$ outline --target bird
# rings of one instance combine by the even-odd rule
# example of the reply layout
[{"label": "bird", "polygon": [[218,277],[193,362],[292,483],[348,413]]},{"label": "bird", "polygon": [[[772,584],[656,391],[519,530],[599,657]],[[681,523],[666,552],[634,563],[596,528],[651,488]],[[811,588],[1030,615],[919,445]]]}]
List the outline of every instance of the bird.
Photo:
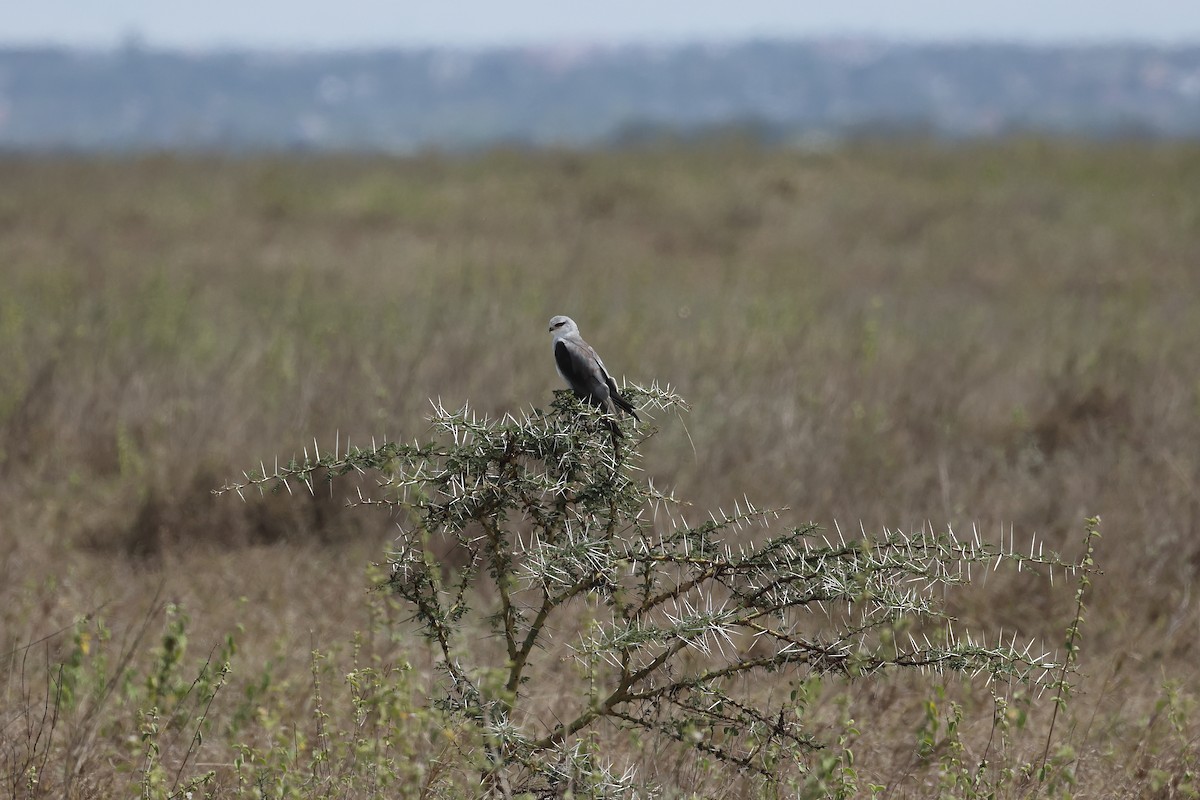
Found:
[{"label": "bird", "polygon": [[[576,397],[610,414],[627,412],[640,421],[633,404],[619,393],[617,386],[598,354],[581,336],[577,325],[569,316],[557,315],[549,320],[549,332],[552,336],[556,369]],[[607,420],[608,426],[615,440],[623,435],[614,421]]]}]

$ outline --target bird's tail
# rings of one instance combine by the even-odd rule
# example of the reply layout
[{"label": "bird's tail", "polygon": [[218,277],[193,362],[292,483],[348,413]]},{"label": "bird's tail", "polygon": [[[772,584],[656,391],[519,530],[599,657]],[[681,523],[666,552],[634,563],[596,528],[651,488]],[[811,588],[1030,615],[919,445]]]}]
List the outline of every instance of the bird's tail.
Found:
[{"label": "bird's tail", "polygon": [[640,422],[640,418],[636,412],[635,407],[629,400],[614,392],[611,396],[618,408],[631,414],[634,418]]}]

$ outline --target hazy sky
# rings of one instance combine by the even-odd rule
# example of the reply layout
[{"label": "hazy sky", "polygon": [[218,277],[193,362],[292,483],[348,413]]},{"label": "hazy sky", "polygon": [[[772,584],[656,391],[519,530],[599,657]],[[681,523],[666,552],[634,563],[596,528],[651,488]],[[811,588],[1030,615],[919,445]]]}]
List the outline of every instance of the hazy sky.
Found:
[{"label": "hazy sky", "polygon": [[0,22],[0,44],[50,43],[109,46],[134,33],[150,45],[192,48],[215,46],[286,48],[330,48],[420,45],[476,45],[531,43],[639,42],[736,39],[750,36],[795,37],[836,34],[875,35],[904,39],[978,38],[1032,41],[1087,41],[1128,39],[1200,43],[1200,0],[1007,0],[998,3],[967,0],[728,0],[466,0],[455,2],[396,0],[342,0],[333,4],[299,0],[209,0],[203,3],[172,0],[30,0],[9,3]]}]

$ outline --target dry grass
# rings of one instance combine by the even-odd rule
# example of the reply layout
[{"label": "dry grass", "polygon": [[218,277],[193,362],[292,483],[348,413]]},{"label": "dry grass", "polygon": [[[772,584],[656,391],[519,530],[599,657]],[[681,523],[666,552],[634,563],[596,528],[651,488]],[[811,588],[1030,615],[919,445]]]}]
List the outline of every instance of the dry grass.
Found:
[{"label": "dry grass", "polygon": [[[1169,797],[1195,792],[1199,614],[1192,590],[1200,564],[1200,155],[1196,146],[1097,146],[1017,141],[962,149],[863,146],[830,153],[766,152],[739,146],[611,154],[495,153],[470,159],[120,160],[0,160],[0,644],[6,677],[0,684],[0,765],[42,753],[41,783],[4,783],[16,795],[104,797],[145,781],[145,741],[161,741],[169,775],[218,771],[217,793],[234,794],[234,744],[271,751],[319,752],[311,649],[324,651],[323,711],[333,727],[353,728],[355,707],[345,682],[356,630],[369,640],[359,656],[381,667],[411,662],[394,705],[414,731],[399,760],[423,768],[453,759],[452,741],[422,709],[429,653],[400,636],[399,612],[365,591],[367,563],[381,559],[390,537],[388,520],[340,509],[340,500],[239,502],[207,493],[239,470],[319,441],[423,436],[428,397],[493,413],[546,402],[557,385],[544,323],[553,313],[571,313],[614,370],[638,381],[670,381],[695,407],[684,428],[668,419],[646,453],[650,473],[704,509],[747,494],[827,525],[1006,527],[1074,553],[1087,513],[1104,517],[1100,567],[1083,640],[1083,683],[1056,738],[1074,751],[1079,795]],[[29,744],[53,686],[46,665],[78,662],[79,684],[101,688],[129,653],[128,674],[144,676],[163,660],[158,596],[186,610],[190,676],[227,632],[236,634],[233,672],[210,712],[204,747],[188,756],[191,727],[141,739],[134,707],[148,695],[142,676],[81,700],[58,719],[52,741]],[[902,679],[852,686],[839,695],[863,732],[854,749],[861,778],[912,795],[932,794],[937,761],[915,755],[930,686]],[[1059,640],[1070,613],[1069,593],[1009,578],[955,600],[965,621]],[[706,767],[630,743],[647,776],[681,789],[743,797],[753,790]],[[1005,756],[1016,763],[1041,746],[1044,703]],[[992,716],[968,700],[965,740],[987,741]],[[180,720],[200,716],[184,696]]]}]

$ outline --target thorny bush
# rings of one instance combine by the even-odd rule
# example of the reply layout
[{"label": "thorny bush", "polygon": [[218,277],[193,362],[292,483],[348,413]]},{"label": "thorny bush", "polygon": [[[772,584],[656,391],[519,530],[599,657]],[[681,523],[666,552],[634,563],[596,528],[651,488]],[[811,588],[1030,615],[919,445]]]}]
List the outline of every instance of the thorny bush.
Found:
[{"label": "thorny bush", "polygon": [[[1064,690],[1073,653],[1060,661],[1035,643],[987,642],[954,626],[941,603],[940,587],[970,581],[972,570],[1011,566],[1073,573],[1082,566],[1036,548],[1026,552],[948,530],[827,536],[813,524],[774,531],[780,515],[743,499],[696,524],[683,503],[641,475],[639,447],[655,430],[639,428],[614,444],[597,411],[559,391],[550,409],[494,420],[433,405],[434,442],[407,444],[389,441],[362,448],[345,445],[250,474],[218,491],[305,486],[353,472],[378,475],[378,491],[353,497],[350,504],[393,507],[400,527],[386,585],[409,605],[420,630],[438,655],[440,706],[472,731],[482,780],[499,792],[585,790],[594,797],[635,788],[634,773],[602,763],[587,736],[603,721],[665,738],[773,780],[788,763],[803,771],[803,756],[822,745],[805,726],[804,703],[761,691],[765,679],[800,686],[814,677],[860,678],[891,670],[955,673]],[[556,666],[544,655],[555,636],[579,663],[577,691],[561,694],[551,715],[531,709],[540,679]],[[675,413],[687,406],[673,391],[656,386],[629,390],[641,407]],[[439,538],[459,548],[461,567],[451,571],[433,555]]]}]

